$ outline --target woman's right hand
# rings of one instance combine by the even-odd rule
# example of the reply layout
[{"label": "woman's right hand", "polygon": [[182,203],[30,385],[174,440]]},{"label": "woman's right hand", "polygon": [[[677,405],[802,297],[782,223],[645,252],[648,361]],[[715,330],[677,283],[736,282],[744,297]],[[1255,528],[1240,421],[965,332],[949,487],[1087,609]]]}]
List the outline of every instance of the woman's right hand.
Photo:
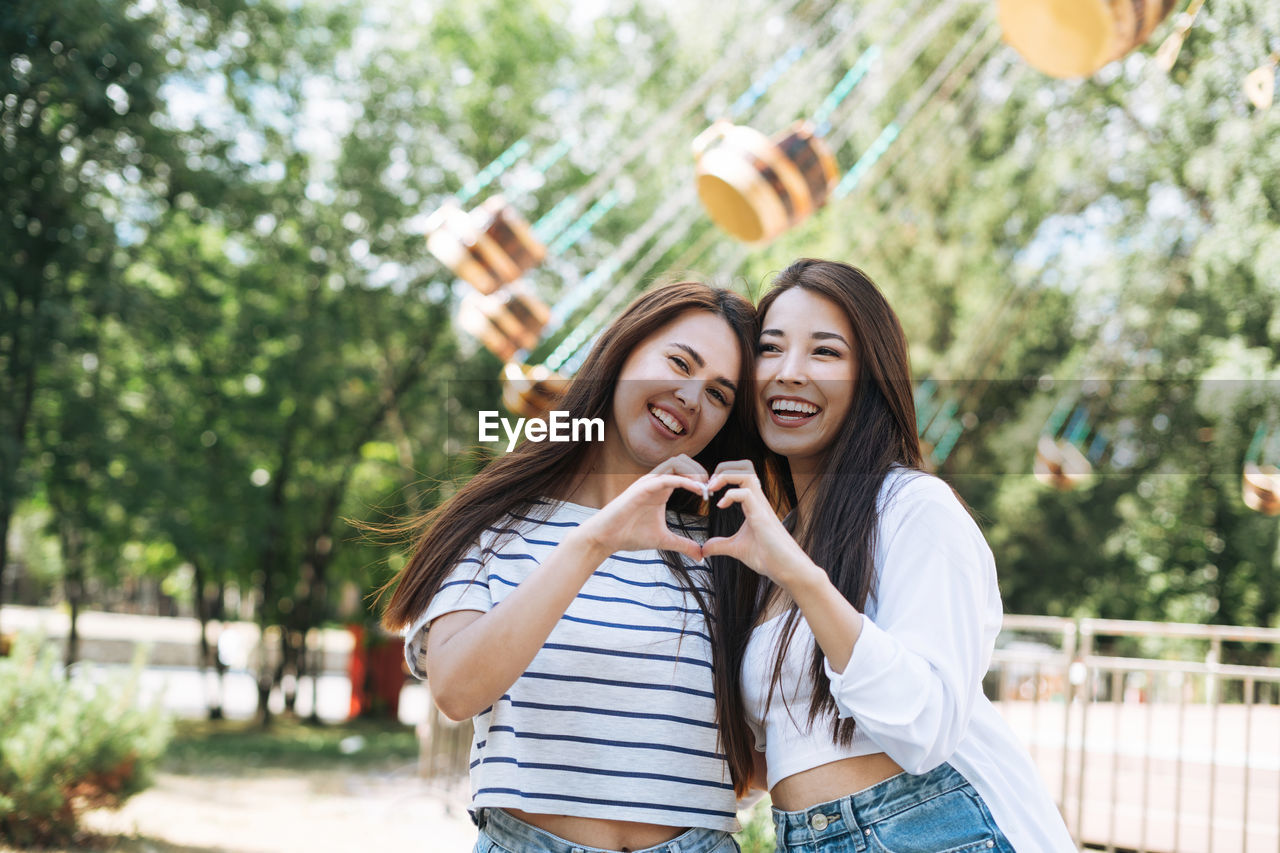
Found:
[{"label": "woman's right hand", "polygon": [[705,469],[689,456],[681,454],[665,461],[637,480],[579,528],[579,532],[607,552],[655,549],[676,551],[695,561],[702,561],[702,550],[699,543],[671,531],[667,523],[667,502],[675,488],[682,488],[702,496],[709,477]]},{"label": "woman's right hand", "polygon": [[714,493],[729,486],[715,506],[723,509],[736,504],[743,510],[745,521],[733,536],[711,538],[704,543],[703,551],[706,556],[725,555],[734,559],[796,596],[792,586],[797,582],[827,577],[825,572],[816,566],[782,523],[765,494],[751,460],[721,462],[709,482],[709,490]]}]

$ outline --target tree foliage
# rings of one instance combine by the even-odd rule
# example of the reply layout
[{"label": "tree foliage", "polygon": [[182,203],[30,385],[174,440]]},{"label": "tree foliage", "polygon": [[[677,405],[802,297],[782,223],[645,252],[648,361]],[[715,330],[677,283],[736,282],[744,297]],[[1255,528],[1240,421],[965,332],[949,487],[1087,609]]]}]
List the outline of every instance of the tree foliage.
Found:
[{"label": "tree foliage", "polygon": [[[1083,81],[1048,81],[1001,45],[913,116],[855,189],[767,247],[738,247],[686,203],[694,167],[688,143],[715,118],[729,115],[770,135],[807,116],[871,47],[884,48],[882,62],[831,115],[846,173],[902,111],[982,10],[963,9],[902,68],[892,54],[922,21],[904,6],[863,21],[863,8],[829,2],[659,9],[633,2],[602,3],[347,4],[177,0],[110,5],[86,0],[19,2],[0,21],[3,220],[0,224],[0,544],[19,505],[60,545],[65,597],[73,603],[124,576],[162,577],[210,621],[235,588],[279,639],[278,665],[261,670],[262,697],[287,672],[307,672],[307,631],[328,621],[365,618],[341,606],[345,586],[367,593],[387,578],[386,550],[345,523],[403,517],[437,502],[468,469],[475,410],[497,406],[497,360],[454,332],[451,316],[464,287],[423,250],[424,215],[454,196],[472,204],[499,191],[532,222],[565,204],[572,211],[558,235],[612,190],[612,207],[528,277],[545,301],[587,295],[530,358],[545,360],[603,299],[620,300],[674,266],[737,277],[752,292],[797,255],[835,257],[866,267],[901,312],[917,372],[936,383],[921,408],[959,436],[940,467],[981,517],[999,561],[1007,610],[1274,625],[1280,617],[1278,525],[1240,503],[1240,463],[1259,423],[1278,421],[1280,109],[1256,110],[1241,92],[1243,75],[1266,60],[1280,13],[1257,0],[1225,0],[1203,10],[1171,73],[1156,68],[1150,45]],[[1103,452],[1091,487],[1050,492],[1029,476],[1037,438],[1060,404],[1082,408]],[[520,141],[530,151],[484,189],[471,183],[485,166]]]}]

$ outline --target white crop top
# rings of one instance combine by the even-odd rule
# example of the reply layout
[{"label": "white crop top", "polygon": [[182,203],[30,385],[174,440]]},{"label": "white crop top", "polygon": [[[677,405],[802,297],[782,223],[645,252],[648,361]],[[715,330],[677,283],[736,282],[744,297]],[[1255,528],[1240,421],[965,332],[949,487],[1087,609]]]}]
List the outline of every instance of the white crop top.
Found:
[{"label": "white crop top", "polygon": [[744,654],[742,688],[749,726],[755,735],[756,749],[766,753],[768,785],[769,790],[784,778],[811,768],[846,758],[872,754],[884,751],[856,728],[852,744],[846,747],[833,742],[833,725],[830,717],[819,717],[811,728],[808,721],[809,706],[814,687],[808,673],[813,651],[814,637],[807,623],[801,616],[787,653],[781,679],[767,708],[766,704],[780,638],[787,621],[784,613],[761,624],[753,631]]}]

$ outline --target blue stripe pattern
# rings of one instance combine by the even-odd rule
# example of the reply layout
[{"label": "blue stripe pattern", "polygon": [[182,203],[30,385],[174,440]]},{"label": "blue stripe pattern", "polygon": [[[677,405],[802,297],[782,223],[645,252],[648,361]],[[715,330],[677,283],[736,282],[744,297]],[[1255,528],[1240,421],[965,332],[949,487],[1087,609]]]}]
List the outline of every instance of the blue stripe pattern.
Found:
[{"label": "blue stripe pattern", "polygon": [[642,809],[660,809],[664,811],[675,811],[700,814],[735,817],[736,813],[688,806],[602,799],[550,793],[523,792],[508,788],[481,788],[476,791],[477,796],[488,793],[499,793],[515,795],[527,799],[542,799],[556,801],[602,804],[615,808]]},{"label": "blue stripe pattern", "polygon": [[722,761],[726,759],[725,755],[717,751],[711,751],[653,742],[640,742],[547,733],[521,732],[514,732],[514,736],[519,739],[538,740],[606,746],[628,749],[660,751],[714,759]]},{"label": "blue stripe pattern", "polygon": [[518,520],[537,525],[561,528],[571,528],[580,526],[580,523],[576,521],[555,521],[547,520],[545,521],[520,515],[513,513],[509,513],[509,517]]},{"label": "blue stripe pattern", "polygon": [[514,764],[527,769],[561,771],[591,775],[598,775],[625,778],[645,779],[732,790],[732,783],[693,779],[693,780],[667,774],[635,772],[558,764],[519,761],[510,757],[490,757],[472,762],[469,766],[473,769],[480,764],[499,763]]},{"label": "blue stripe pattern", "polygon": [[[680,612],[692,615],[702,615],[702,609],[695,607],[691,608],[674,605],[668,606],[648,604],[638,600],[620,597],[602,596],[580,592],[574,599],[628,604],[660,612]],[[515,588],[519,586],[519,582],[511,580],[491,572],[488,576],[489,582],[496,581],[510,587]],[[469,583],[481,583],[478,581],[455,581],[442,585],[442,589],[450,586]]]},{"label": "blue stripe pattern", "polygon": [[597,648],[548,642],[542,648],[599,655],[663,661],[689,664],[713,669],[711,663],[703,659],[691,657],[686,657]]},{"label": "blue stripe pattern", "polygon": [[[674,583],[658,581],[643,582],[623,577],[619,575],[597,569],[593,575],[609,578],[630,585],[640,587],[661,588],[665,588],[684,593],[686,588]],[[699,587],[694,587],[694,590],[706,594],[710,594],[710,589]]]},{"label": "blue stripe pattern", "polygon": [[[477,715],[470,759],[474,808],[523,808],[548,813],[735,831],[736,804],[715,720],[714,673],[707,620],[695,597],[656,550],[611,554],[589,575],[524,672],[493,705]],[[537,573],[568,532],[595,511],[567,504],[553,504],[494,520],[475,547],[444,581],[423,620],[457,610],[489,610],[503,602]],[[705,565],[687,564],[701,594],[709,594]],[[516,601],[500,611],[508,619],[520,616]],[[698,524],[684,528],[696,537]]]},{"label": "blue stripe pattern", "polygon": [[524,541],[529,544],[556,547],[559,543],[552,540],[547,540],[533,539],[526,536],[517,528],[509,527],[487,527],[486,532],[497,534],[514,534]]},{"label": "blue stripe pattern", "polygon": [[653,626],[628,624],[597,620],[592,620],[565,614],[561,620],[572,622],[626,630],[631,630],[649,632],[656,632],[695,636],[710,642],[709,634],[666,625]]},{"label": "blue stripe pattern", "polygon": [[512,700],[511,707],[587,714],[622,718],[666,721],[685,725],[716,729],[716,723],[712,721],[686,718],[674,715],[660,714],[589,707],[585,706],[561,705]]},{"label": "blue stripe pattern", "polygon": [[714,692],[668,684],[648,684],[622,680],[598,678],[586,676],[563,675],[526,671],[521,677],[528,678],[550,680],[571,683],[584,683],[635,689],[660,690],[678,692],[714,699]]}]

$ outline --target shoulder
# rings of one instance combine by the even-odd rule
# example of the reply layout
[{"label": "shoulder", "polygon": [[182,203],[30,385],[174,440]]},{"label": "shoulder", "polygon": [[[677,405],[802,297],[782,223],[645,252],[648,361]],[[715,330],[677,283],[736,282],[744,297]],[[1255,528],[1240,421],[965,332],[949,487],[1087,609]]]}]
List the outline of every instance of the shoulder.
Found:
[{"label": "shoulder", "polygon": [[597,510],[560,501],[538,499],[527,505],[514,508],[486,527],[482,536],[482,542],[491,547],[514,538],[528,540],[532,535],[541,540],[553,540],[557,543],[567,533],[578,526]]},{"label": "shoulder", "polygon": [[903,527],[924,528],[934,533],[960,533],[981,536],[978,526],[967,508],[950,485],[937,476],[918,470],[895,467],[887,475],[881,488],[878,500],[882,535],[891,536]]}]

